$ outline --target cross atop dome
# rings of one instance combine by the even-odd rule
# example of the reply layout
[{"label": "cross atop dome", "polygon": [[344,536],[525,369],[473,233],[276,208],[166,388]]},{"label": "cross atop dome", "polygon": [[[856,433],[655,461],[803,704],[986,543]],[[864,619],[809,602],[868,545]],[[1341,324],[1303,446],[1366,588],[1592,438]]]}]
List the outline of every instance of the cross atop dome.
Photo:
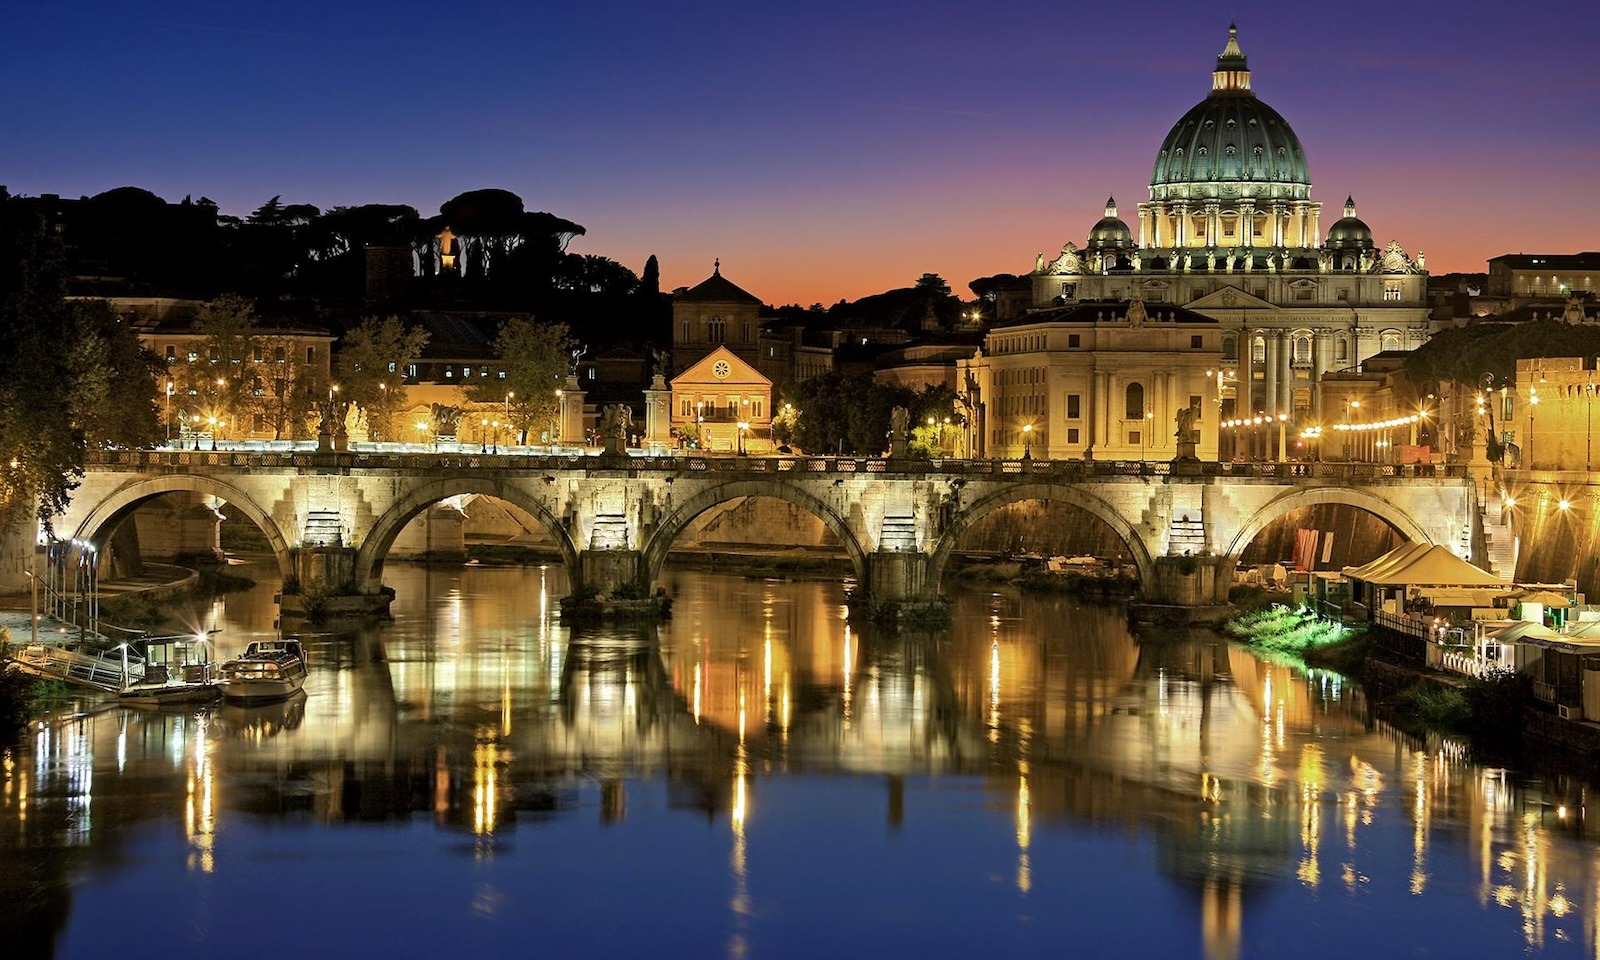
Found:
[{"label": "cross atop dome", "polygon": [[1218,56],[1216,68],[1213,74],[1213,93],[1249,93],[1251,89],[1250,73],[1246,58],[1237,42],[1237,26],[1230,22],[1228,40],[1222,53]]}]

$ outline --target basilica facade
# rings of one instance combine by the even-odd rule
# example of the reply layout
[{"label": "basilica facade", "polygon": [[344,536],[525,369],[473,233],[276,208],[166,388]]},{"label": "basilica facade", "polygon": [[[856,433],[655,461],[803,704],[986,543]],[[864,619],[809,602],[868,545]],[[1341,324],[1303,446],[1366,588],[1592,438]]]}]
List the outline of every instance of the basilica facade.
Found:
[{"label": "basilica facade", "polygon": [[[1429,335],[1424,257],[1411,258],[1396,240],[1379,247],[1351,198],[1325,234],[1301,142],[1285,119],[1256,95],[1235,28],[1231,27],[1207,96],[1179,119],[1158,148],[1146,201],[1137,204],[1137,237],[1110,200],[1082,246],[1069,240],[1056,255],[1038,254],[1025,289],[1000,306],[982,352],[965,366],[972,449],[981,455],[1119,459],[1175,455],[1174,421],[1199,434],[1199,456],[1238,455],[1247,447],[1219,432],[1219,423],[1259,417],[1294,428],[1320,423],[1337,403],[1321,395],[1322,374],[1355,368],[1377,352],[1417,348]],[[1286,428],[1248,448],[1258,455],[1282,456],[1293,430]]]}]

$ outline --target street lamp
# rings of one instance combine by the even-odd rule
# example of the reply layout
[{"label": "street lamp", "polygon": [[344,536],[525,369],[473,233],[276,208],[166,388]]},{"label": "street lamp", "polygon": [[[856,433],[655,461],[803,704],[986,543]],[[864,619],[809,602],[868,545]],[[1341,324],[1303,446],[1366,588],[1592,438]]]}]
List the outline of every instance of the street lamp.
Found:
[{"label": "street lamp", "polygon": [[511,409],[511,404],[514,397],[514,391],[508,390],[505,397],[505,423],[508,431],[512,429],[512,419],[510,415]]},{"label": "street lamp", "polygon": [[428,442],[427,437],[429,425],[426,421],[416,421],[415,427],[419,435],[419,443],[425,447]]},{"label": "street lamp", "polygon": [[1027,460],[1031,459],[1031,434],[1033,430],[1033,425],[1030,423],[1023,425],[1022,429],[1024,437],[1024,450],[1023,459]]},{"label": "street lamp", "polygon": [[171,439],[171,408],[172,398],[174,394],[174,382],[170,379],[166,381],[163,419],[165,424],[166,445],[170,447]]},{"label": "street lamp", "polygon": [[1540,401],[1537,391],[1537,387],[1530,387],[1530,391],[1528,411],[1527,469],[1534,469],[1534,416],[1536,408]]},{"label": "street lamp", "polygon": [[737,421],[738,437],[738,455],[745,455],[746,451],[746,433],[751,425],[746,421]]},{"label": "street lamp", "polygon": [[480,453],[488,453],[488,435],[489,421],[486,417],[481,419],[480,442]]}]

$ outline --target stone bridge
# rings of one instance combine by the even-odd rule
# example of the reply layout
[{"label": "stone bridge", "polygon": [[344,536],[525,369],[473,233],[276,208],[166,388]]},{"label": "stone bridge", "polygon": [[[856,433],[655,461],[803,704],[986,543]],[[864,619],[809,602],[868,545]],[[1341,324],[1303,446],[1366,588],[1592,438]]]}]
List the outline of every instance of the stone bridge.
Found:
[{"label": "stone bridge", "polygon": [[738,456],[671,457],[124,451],[94,457],[69,509],[53,523],[56,536],[101,545],[140,504],[167,493],[184,492],[223,500],[261,527],[286,578],[319,579],[336,592],[380,596],[385,556],[407,522],[432,505],[463,494],[497,497],[536,517],[557,544],[573,582],[607,592],[625,585],[650,590],[673,543],[699,514],[738,497],[772,497],[797,505],[822,520],[848,552],[860,591],[880,602],[921,602],[936,598],[941,574],[962,533],[999,508],[1025,500],[1066,502],[1105,522],[1126,543],[1147,601],[1195,607],[1225,602],[1234,563],[1258,532],[1289,511],[1318,504],[1344,504],[1373,513],[1410,540],[1448,545],[1464,556],[1471,554],[1479,503],[1474,482],[1461,468],[1335,463],[1236,464],[1191,462],[979,461]]}]

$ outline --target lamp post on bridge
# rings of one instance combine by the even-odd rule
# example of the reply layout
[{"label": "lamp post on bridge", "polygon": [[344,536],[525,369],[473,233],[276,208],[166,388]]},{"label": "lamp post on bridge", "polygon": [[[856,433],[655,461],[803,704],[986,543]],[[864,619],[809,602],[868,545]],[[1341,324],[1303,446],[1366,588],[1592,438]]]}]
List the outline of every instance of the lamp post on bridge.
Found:
[{"label": "lamp post on bridge", "polygon": [[1526,468],[1530,470],[1534,469],[1534,422],[1535,412],[1540,400],[1536,387],[1530,387],[1530,393],[1528,403],[1528,414],[1527,463]]}]

